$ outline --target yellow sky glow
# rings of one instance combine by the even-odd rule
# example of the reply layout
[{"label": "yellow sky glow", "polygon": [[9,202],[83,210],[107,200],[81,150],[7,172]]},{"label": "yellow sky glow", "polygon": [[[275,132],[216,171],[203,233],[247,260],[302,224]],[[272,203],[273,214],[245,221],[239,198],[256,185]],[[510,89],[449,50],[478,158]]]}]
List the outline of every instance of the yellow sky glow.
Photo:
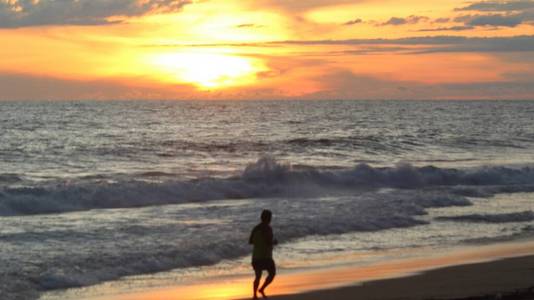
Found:
[{"label": "yellow sky glow", "polygon": [[248,58],[216,53],[186,52],[171,52],[169,53],[156,54],[149,56],[148,63],[151,67],[152,71],[159,76],[161,81],[180,82],[192,83],[206,89],[248,84],[255,82],[255,74],[266,69],[259,62]]}]

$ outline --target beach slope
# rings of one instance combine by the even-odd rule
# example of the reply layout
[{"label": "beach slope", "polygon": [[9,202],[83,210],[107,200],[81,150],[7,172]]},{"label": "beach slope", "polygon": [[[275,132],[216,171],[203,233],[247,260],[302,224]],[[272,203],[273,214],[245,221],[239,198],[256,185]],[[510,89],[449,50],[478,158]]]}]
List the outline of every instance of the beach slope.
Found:
[{"label": "beach slope", "polygon": [[380,299],[384,300],[393,299],[528,299],[534,299],[534,294],[531,289],[534,285],[534,256],[526,256],[522,257],[511,258],[488,262],[470,264],[443,268],[429,271],[413,276],[391,279],[366,282],[360,285],[330,289],[298,294],[274,297],[272,299],[287,300],[303,300],[334,299],[338,300],[351,299]]}]

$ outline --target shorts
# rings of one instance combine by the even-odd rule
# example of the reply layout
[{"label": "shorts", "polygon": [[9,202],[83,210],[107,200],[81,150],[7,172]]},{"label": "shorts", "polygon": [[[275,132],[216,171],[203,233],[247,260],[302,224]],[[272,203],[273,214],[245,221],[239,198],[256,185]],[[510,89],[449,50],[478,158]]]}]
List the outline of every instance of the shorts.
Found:
[{"label": "shorts", "polygon": [[265,270],[269,272],[270,273],[274,273],[276,272],[276,268],[274,260],[271,258],[264,258],[262,259],[256,259],[252,261],[252,267],[253,267],[255,271],[261,271]]}]

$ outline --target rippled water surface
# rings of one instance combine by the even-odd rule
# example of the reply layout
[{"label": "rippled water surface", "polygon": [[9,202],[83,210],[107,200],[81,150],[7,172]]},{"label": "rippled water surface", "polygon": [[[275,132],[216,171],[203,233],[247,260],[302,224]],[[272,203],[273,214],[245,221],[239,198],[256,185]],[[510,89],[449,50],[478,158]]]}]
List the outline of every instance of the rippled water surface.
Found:
[{"label": "rippled water surface", "polygon": [[422,164],[445,163],[459,165],[467,163],[523,162],[534,155],[530,149],[534,141],[534,102],[418,102],[347,101],[293,102],[146,102],[63,102],[59,103],[39,102],[16,102],[0,104],[0,164],[3,180],[99,177],[111,178],[122,175],[138,177],[163,176],[209,176],[239,172],[247,165],[265,154],[296,164],[319,166],[352,166],[361,161],[379,165],[391,165],[400,161]]},{"label": "rippled water surface", "polygon": [[248,270],[248,234],[263,207],[272,209],[275,216],[273,227],[281,244],[277,253],[281,269],[340,263],[343,257],[388,258],[375,253],[399,253],[400,249],[494,242],[530,236],[534,230],[534,150],[534,102],[518,101],[432,101],[367,101],[159,102],[137,101],[115,102],[89,102],[0,102],[0,264],[0,293],[7,299],[36,299],[44,291],[90,285],[127,276],[172,270],[172,280],[215,275],[221,264],[236,273]]}]

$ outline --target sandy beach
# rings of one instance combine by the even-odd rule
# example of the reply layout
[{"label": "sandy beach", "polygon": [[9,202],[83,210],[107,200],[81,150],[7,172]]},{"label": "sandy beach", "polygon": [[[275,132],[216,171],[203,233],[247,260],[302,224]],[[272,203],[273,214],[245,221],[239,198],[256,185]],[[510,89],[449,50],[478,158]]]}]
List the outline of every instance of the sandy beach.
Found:
[{"label": "sandy beach", "polygon": [[295,300],[344,299],[454,299],[534,299],[534,256],[526,256],[495,261],[442,268],[407,277],[392,279],[367,282],[360,285],[285,296],[273,297],[273,299]]},{"label": "sandy beach", "polygon": [[[528,298],[507,298],[511,299],[529,299],[527,290],[534,285],[534,242],[525,242],[461,248],[444,255],[433,255],[428,257],[385,262],[362,267],[352,266],[290,272],[281,271],[268,292],[272,299],[310,300],[315,299],[464,299],[489,295],[499,296],[521,291]],[[251,277],[224,277],[215,281],[195,283],[146,291],[109,295],[88,297],[74,293],[66,296],[89,300],[164,300],[178,299],[182,300],[217,299],[249,299]]]}]

